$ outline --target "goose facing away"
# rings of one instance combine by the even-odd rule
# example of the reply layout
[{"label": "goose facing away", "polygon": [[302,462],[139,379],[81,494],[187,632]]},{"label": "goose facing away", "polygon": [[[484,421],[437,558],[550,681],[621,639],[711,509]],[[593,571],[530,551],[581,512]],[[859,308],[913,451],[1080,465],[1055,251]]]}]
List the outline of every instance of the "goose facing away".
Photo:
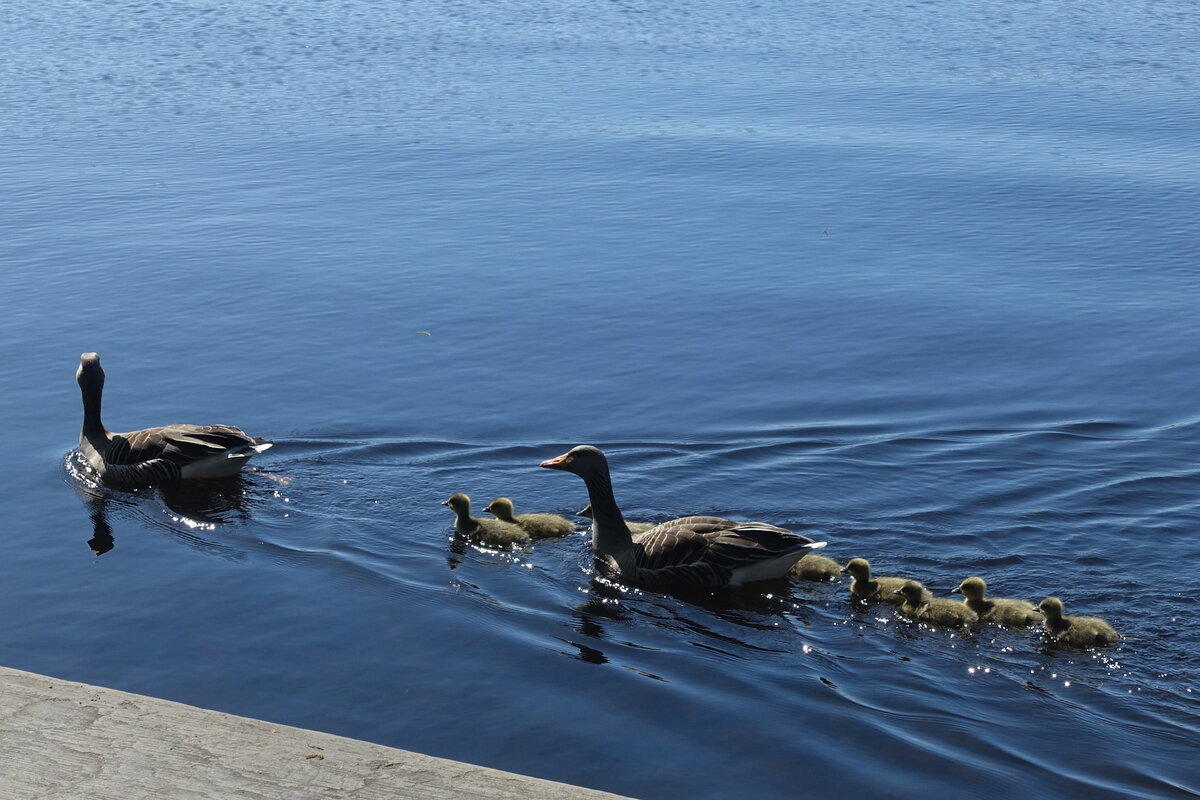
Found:
[{"label": "goose facing away", "polygon": [[985,598],[986,582],[980,577],[975,576],[964,579],[951,593],[963,594],[965,604],[979,616],[980,620],[1015,627],[1027,627],[1043,621],[1043,615],[1033,608],[1028,601],[1004,598]]},{"label": "goose facing away", "polygon": [[497,519],[477,518],[471,516],[471,502],[469,496],[463,493],[455,493],[441,504],[450,507],[456,516],[455,529],[462,536],[495,546],[511,546],[525,544],[531,540],[530,535],[520,526]]},{"label": "goose facing away", "polygon": [[559,515],[547,513],[529,513],[514,515],[514,508],[512,500],[506,497],[499,497],[492,500],[490,504],[484,508],[485,512],[491,513],[501,520],[519,526],[535,539],[565,536],[575,531],[571,521]]},{"label": "goose facing away", "polygon": [[847,564],[845,569],[853,578],[849,588],[852,600],[868,603],[875,602],[883,602],[895,605],[904,603],[904,597],[897,592],[909,579],[897,577],[873,577],[869,561],[864,558],[853,558]]},{"label": "goose facing away", "polygon": [[630,533],[614,497],[608,463],[600,449],[581,444],[563,455],[540,463],[542,467],[575,473],[585,481],[593,513],[592,544],[594,553],[619,571],[623,581],[648,588],[717,588],[784,576],[803,555],[826,544],[764,522],[738,522],[709,516],[690,516],[667,521],[635,536]]},{"label": "goose facing away", "polygon": [[895,593],[904,598],[900,609],[901,613],[912,619],[939,625],[954,627],[969,625],[979,620],[978,615],[964,603],[946,598],[934,598],[919,581],[909,580]]},{"label": "goose facing away", "polygon": [[1064,608],[1062,601],[1056,597],[1047,597],[1040,602],[1037,608],[1045,617],[1044,629],[1051,639],[1058,643],[1073,647],[1087,647],[1111,644],[1121,638],[1116,630],[1103,619],[1093,617],[1065,616],[1063,612]]},{"label": "goose facing away", "polygon": [[77,381],[81,389],[84,412],[79,449],[104,484],[121,489],[134,489],[182,479],[227,477],[236,474],[251,457],[271,447],[271,442],[252,436],[233,426],[178,424],[161,426],[124,433],[110,432],[100,419],[105,376],[97,353],[83,353],[77,371]]},{"label": "goose facing away", "polygon": [[[626,521],[626,525],[631,534],[635,535],[649,530],[654,527],[657,523],[645,522]],[[579,511],[575,513],[580,516],[592,520],[592,508],[589,502]]]}]

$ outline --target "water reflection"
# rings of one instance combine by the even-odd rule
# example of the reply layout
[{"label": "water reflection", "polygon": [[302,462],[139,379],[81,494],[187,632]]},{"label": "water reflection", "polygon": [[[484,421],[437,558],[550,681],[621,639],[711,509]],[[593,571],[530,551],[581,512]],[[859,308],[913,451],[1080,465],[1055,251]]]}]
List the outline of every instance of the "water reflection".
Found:
[{"label": "water reflection", "polygon": [[250,518],[248,507],[250,499],[247,480],[242,473],[226,478],[190,481],[180,481],[159,485],[158,494],[165,506],[179,516],[179,521],[192,527],[213,526],[231,521],[232,519],[245,520]]},{"label": "water reflection", "polygon": [[92,525],[92,538],[88,540],[88,546],[96,556],[100,556],[112,550],[115,544],[111,527],[108,521],[108,497],[102,493],[88,491],[86,497],[89,508],[89,515]]},{"label": "water reflection", "polygon": [[[101,485],[78,451],[74,451],[66,458],[65,465],[68,474],[87,503],[91,529],[88,547],[97,557],[110,552],[116,545],[111,518],[111,505],[126,506],[152,525],[166,530],[174,537],[200,550],[228,555],[235,553],[229,546],[200,535],[199,531],[214,531],[220,525],[250,520],[250,509],[255,498],[252,485],[245,473],[217,480],[182,481],[129,492],[119,492]],[[144,508],[145,502],[157,497],[170,515],[165,521],[160,513],[150,513]]]}]

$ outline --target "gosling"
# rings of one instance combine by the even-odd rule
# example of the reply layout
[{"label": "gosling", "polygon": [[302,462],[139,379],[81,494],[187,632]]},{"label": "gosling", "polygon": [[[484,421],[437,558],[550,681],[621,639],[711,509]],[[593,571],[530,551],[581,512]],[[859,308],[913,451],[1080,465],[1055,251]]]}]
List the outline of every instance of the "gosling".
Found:
[{"label": "gosling", "polygon": [[845,569],[853,578],[849,588],[851,599],[864,602],[884,602],[896,605],[901,605],[905,601],[895,593],[905,584],[907,579],[895,577],[872,577],[870,564],[865,558],[854,558],[847,563]]},{"label": "gosling", "polygon": [[1110,624],[1099,618],[1075,616],[1064,616],[1063,611],[1064,607],[1062,601],[1056,597],[1047,597],[1041,601],[1037,608],[1045,617],[1044,630],[1057,643],[1073,647],[1087,647],[1107,645],[1115,642],[1121,637]]},{"label": "gosling", "polygon": [[838,562],[831,558],[811,553],[802,557],[791,569],[792,574],[807,580],[818,581],[829,581],[834,580],[842,574],[843,568]]},{"label": "gosling", "polygon": [[1011,627],[1026,627],[1040,623],[1044,620],[1043,615],[1031,607],[1029,601],[1003,598],[985,598],[986,582],[980,576],[966,578],[951,593],[963,594],[964,598],[963,603],[978,615],[981,621],[992,622]]},{"label": "gosling", "polygon": [[470,497],[462,493],[455,493],[442,503],[452,509],[456,515],[455,530],[463,536],[492,546],[507,547],[526,544],[531,540],[530,535],[518,525],[496,519],[481,519],[470,516],[471,504]]},{"label": "gosling", "polygon": [[[626,525],[632,535],[642,533],[656,526],[656,523],[644,522],[631,522],[627,520]],[[588,519],[592,519],[592,508],[590,502],[581,509],[575,514]]]},{"label": "gosling", "polygon": [[511,499],[506,497],[497,497],[483,510],[496,516],[499,520],[520,526],[532,539],[538,539],[565,536],[573,532],[574,527],[570,520],[558,515],[546,513],[530,513],[514,515],[514,507]]},{"label": "gosling", "polygon": [[969,625],[978,621],[979,616],[964,603],[946,598],[934,598],[919,581],[909,580],[895,593],[904,599],[899,611],[911,619],[944,626],[957,627]]}]

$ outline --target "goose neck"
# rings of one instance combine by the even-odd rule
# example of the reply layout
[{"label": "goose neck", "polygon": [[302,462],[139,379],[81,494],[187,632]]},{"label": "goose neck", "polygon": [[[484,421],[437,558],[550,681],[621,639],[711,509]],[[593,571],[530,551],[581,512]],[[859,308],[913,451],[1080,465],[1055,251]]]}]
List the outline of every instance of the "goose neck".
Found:
[{"label": "goose neck", "polygon": [[610,476],[606,472],[589,474],[585,478],[592,510],[592,541],[594,551],[603,555],[614,555],[632,547],[632,539],[625,521],[615,499]]},{"label": "goose neck", "polygon": [[92,381],[81,381],[80,385],[84,412],[83,431],[85,435],[103,434],[105,429],[101,419],[102,396],[103,384]]}]

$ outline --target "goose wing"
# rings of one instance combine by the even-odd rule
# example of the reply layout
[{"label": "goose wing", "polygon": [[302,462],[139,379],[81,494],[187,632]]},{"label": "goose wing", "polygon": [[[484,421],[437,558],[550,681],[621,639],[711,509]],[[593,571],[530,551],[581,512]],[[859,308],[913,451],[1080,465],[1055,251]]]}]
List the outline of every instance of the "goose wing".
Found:
[{"label": "goose wing", "polygon": [[636,564],[641,579],[677,585],[716,586],[727,584],[736,570],[760,563],[774,561],[794,554],[797,560],[815,541],[782,528],[763,522],[740,522],[714,517],[692,516],[665,522],[636,537]]},{"label": "goose wing", "polygon": [[146,429],[112,436],[104,459],[111,465],[132,465],[159,459],[178,465],[183,465],[228,452],[234,452],[265,444],[265,440],[250,436],[234,426],[220,425],[205,426],[184,424],[179,424]]}]

